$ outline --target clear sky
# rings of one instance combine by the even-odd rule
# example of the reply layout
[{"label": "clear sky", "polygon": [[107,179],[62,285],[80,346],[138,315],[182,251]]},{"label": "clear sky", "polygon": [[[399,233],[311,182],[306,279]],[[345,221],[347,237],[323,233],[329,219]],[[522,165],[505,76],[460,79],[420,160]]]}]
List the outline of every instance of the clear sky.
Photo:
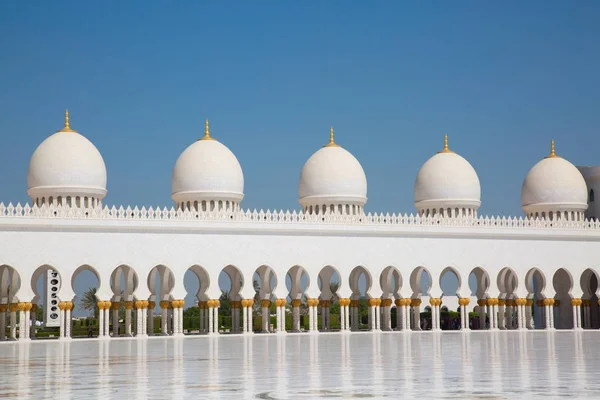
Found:
[{"label": "clear sky", "polygon": [[329,125],[336,127],[336,140],[359,159],[368,178],[368,211],[413,212],[413,182],[419,167],[442,146],[443,133],[449,133],[451,148],[468,159],[477,170],[482,184],[482,214],[520,215],[520,185],[529,168],[548,153],[550,138],[556,139],[558,153],[578,165],[598,164],[600,113],[600,1],[419,2],[269,1],[253,2],[195,1],[19,2],[0,2],[0,171],[0,201],[26,201],[26,175],[29,158],[40,141],[62,127],[64,108],[70,109],[72,127],[90,139],[102,153],[109,173],[106,204],[171,206],[170,175],[178,154],[202,135],[204,119],[210,118],[212,134],[236,153],[246,176],[244,208],[298,209],[297,182],[303,162],[328,140]]}]

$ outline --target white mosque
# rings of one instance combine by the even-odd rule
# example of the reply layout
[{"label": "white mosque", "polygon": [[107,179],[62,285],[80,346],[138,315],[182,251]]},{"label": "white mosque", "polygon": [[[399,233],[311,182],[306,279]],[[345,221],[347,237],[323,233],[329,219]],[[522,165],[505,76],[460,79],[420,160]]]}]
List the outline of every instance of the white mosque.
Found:
[{"label": "white mosque", "polygon": [[[555,153],[553,141],[550,153],[534,165],[524,178],[521,193],[523,216],[518,218],[478,216],[481,190],[478,175],[469,162],[449,148],[447,136],[442,149],[425,162],[418,173],[414,187],[415,214],[366,214],[367,178],[357,158],[335,142],[332,128],[329,142],[310,157],[301,171],[299,185],[300,211],[244,211],[244,173],[235,155],[210,133],[207,120],[204,137],[190,145],[177,159],[172,176],[172,198],[175,204],[171,209],[105,206],[107,175],[102,155],[90,141],[70,127],[68,112],[64,128],[45,139],[33,153],[28,170],[28,192],[32,204],[0,205],[0,340],[30,340],[36,333],[26,323],[17,331],[17,312],[21,321],[34,320],[36,304],[44,304],[46,326],[60,326],[60,339],[70,339],[75,276],[87,269],[98,277],[99,337],[106,338],[123,334],[143,338],[154,330],[152,314],[161,309],[161,331],[177,337],[183,335],[184,274],[191,269],[199,281],[200,333],[217,335],[221,291],[217,282],[222,271],[231,279],[232,333],[252,334],[255,300],[262,306],[263,330],[285,334],[285,312],[293,314],[292,332],[300,331],[300,307],[308,307],[309,330],[328,330],[331,302],[338,302],[341,332],[359,330],[358,298],[368,298],[368,331],[421,331],[419,316],[424,307],[431,307],[432,331],[440,330],[440,308],[460,310],[462,331],[470,331],[468,312],[478,311],[482,330],[599,329],[598,280],[600,261],[600,213],[593,197],[600,178],[600,167],[577,167]],[[446,274],[453,274],[459,283],[457,289],[447,293],[440,283]],[[126,310],[125,332],[118,332],[118,309],[123,304]],[[271,329],[267,318],[273,301],[277,311],[276,325]],[[340,281],[336,293],[331,293],[331,280]],[[259,275],[258,295],[252,277]],[[11,329],[5,334],[7,315]]]}]

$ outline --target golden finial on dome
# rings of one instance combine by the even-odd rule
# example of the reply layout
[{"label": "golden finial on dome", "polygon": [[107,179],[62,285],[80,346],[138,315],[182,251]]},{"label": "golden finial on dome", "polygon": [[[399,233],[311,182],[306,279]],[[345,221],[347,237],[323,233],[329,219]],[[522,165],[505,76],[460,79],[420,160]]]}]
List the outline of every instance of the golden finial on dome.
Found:
[{"label": "golden finial on dome", "polygon": [[551,141],[551,145],[550,154],[545,158],[554,158],[559,157],[555,152],[555,142],[553,138]]},{"label": "golden finial on dome", "polygon": [[446,133],[444,136],[444,145],[443,150],[438,153],[455,153],[449,149],[448,140],[448,136]]},{"label": "golden finial on dome", "polygon": [[65,112],[65,122],[64,127],[58,132],[76,132],[70,128],[69,117],[69,115],[68,108]]},{"label": "golden finial on dome", "polygon": [[205,128],[204,137],[203,137],[199,140],[215,140],[214,138],[210,136],[209,122],[207,118],[205,121]]},{"label": "golden finial on dome", "polygon": [[334,130],[332,126],[330,126],[330,130],[329,137],[330,135],[329,142],[329,143],[323,147],[340,147],[339,145],[335,143],[334,138]]}]

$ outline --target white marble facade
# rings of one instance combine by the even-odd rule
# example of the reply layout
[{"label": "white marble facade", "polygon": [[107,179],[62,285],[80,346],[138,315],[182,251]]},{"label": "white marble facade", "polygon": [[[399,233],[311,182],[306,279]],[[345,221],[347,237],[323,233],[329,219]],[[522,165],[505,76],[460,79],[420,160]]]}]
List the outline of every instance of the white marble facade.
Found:
[{"label": "white marble facade", "polygon": [[[69,338],[74,296],[73,278],[84,269],[92,270],[100,282],[97,293],[100,316],[100,337],[110,337],[115,304],[124,304],[127,310],[126,334],[145,338],[152,329],[154,309],[162,315],[163,325],[175,336],[183,335],[184,274],[191,269],[201,282],[197,297],[201,310],[201,327],[207,334],[218,334],[219,276],[223,270],[232,281],[233,333],[251,333],[255,292],[253,278],[257,272],[260,282],[259,298],[265,317],[273,300],[277,307],[277,332],[285,333],[284,319],[291,306],[294,332],[300,329],[297,314],[301,302],[308,306],[310,332],[317,330],[316,318],[322,318],[327,331],[330,299],[340,304],[341,331],[357,330],[357,299],[366,295],[369,308],[369,331],[391,330],[391,310],[395,307],[396,329],[404,331],[420,330],[419,312],[429,305],[432,312],[432,330],[440,330],[440,308],[462,311],[462,330],[469,331],[468,311],[479,311],[482,329],[599,329],[598,276],[600,269],[600,222],[585,218],[588,202],[594,202],[592,184],[573,165],[556,154],[553,141],[550,154],[535,165],[525,179],[521,195],[524,218],[487,217],[478,215],[481,190],[476,172],[466,160],[450,150],[446,136],[443,149],[426,162],[415,183],[415,215],[365,214],[367,183],[364,171],[354,156],[335,142],[332,128],[329,143],[314,154],[302,170],[299,187],[300,211],[248,211],[241,208],[244,186],[242,169],[234,154],[211,136],[207,121],[204,136],[185,150],[173,169],[173,209],[105,206],[106,170],[101,155],[91,142],[70,128],[68,113],[64,128],[44,141],[34,153],[27,176],[32,205],[0,205],[0,324],[8,312],[14,322],[18,313],[27,320],[43,294],[36,292],[39,277],[49,269],[57,271],[62,282],[58,292],[62,338]],[[455,293],[445,293],[440,282],[445,274],[454,274],[460,283]],[[27,339],[34,335],[25,328],[6,337],[0,326],[0,339]],[[336,293],[330,293],[329,282],[335,274],[340,282]],[[424,292],[421,287],[422,276],[428,276],[429,286]],[[359,290],[359,279],[366,281],[366,291]],[[476,289],[467,281],[474,274]],[[285,284],[288,275],[292,288]]]}]

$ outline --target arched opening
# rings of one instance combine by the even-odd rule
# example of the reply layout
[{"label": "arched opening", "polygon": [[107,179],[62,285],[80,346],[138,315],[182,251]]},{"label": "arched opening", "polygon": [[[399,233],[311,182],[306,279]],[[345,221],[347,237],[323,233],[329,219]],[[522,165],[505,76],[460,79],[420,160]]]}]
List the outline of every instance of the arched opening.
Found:
[{"label": "arched opening", "polygon": [[531,305],[527,307],[526,312],[527,328],[532,329],[542,329],[546,327],[546,317],[545,319],[546,308],[543,304],[545,297],[544,293],[546,286],[546,278],[540,269],[536,268],[532,268],[527,272],[525,279],[525,286],[528,292],[527,299],[532,300]]},{"label": "arched opening", "polygon": [[402,286],[402,278],[398,269],[392,266],[387,266],[382,272],[380,279],[380,284],[382,291],[382,298],[385,303],[383,309],[382,320],[382,330],[395,330],[401,323],[399,319],[402,316],[396,307],[392,307],[394,299],[397,299],[401,297],[399,292]]},{"label": "arched opening", "polygon": [[317,323],[319,328],[324,331],[337,330],[341,328],[340,321],[340,312],[338,291],[341,284],[341,276],[335,267],[328,265],[321,269],[317,278],[317,283],[320,291],[318,313],[319,311],[321,317]]},{"label": "arched opening", "polygon": [[[498,327],[502,329],[517,329],[518,325],[518,309],[515,302],[516,295],[515,292],[518,286],[518,279],[517,275],[512,268],[506,267],[499,272],[497,279],[497,285],[500,293],[499,296],[499,300],[503,302],[498,309]],[[504,307],[504,312],[501,312],[502,307]]]},{"label": "arched opening", "polygon": [[241,307],[241,290],[244,284],[243,276],[240,270],[236,267],[232,265],[227,265],[221,272],[219,276],[219,286],[221,290],[219,313],[220,325],[221,329],[225,332],[240,333],[242,324]]},{"label": "arched opening", "polygon": [[[157,265],[148,274],[147,282],[148,288],[151,294],[150,301],[154,303],[155,307],[160,307],[161,312],[160,323],[160,327],[152,326],[151,332],[155,332],[161,335],[168,335],[173,333],[173,310],[170,303],[171,299],[171,292],[175,284],[175,278],[173,272],[167,267],[163,265]],[[149,324],[153,325],[154,320]]]},{"label": "arched opening", "polygon": [[449,266],[444,269],[440,274],[439,280],[439,284],[442,291],[442,298],[444,306],[440,310],[440,328],[443,330],[457,330],[461,328],[461,315],[456,310],[460,310],[458,302],[460,288],[462,287],[462,281],[460,275],[456,269]]},{"label": "arched opening", "polygon": [[421,308],[422,296],[429,296],[432,282],[432,277],[430,273],[426,268],[419,266],[412,271],[410,278],[410,286],[413,294],[411,296],[413,300],[410,311],[411,328],[415,330],[428,330],[432,328],[431,313],[431,308],[429,308],[429,312],[426,311],[421,314]]},{"label": "arched opening", "polygon": [[469,312],[469,323],[472,330],[487,329],[487,320],[485,300],[489,297],[488,293],[491,283],[489,275],[482,267],[476,267],[470,272],[468,282],[471,292],[471,296],[475,296],[477,298],[477,302],[469,306],[468,310],[474,310],[477,312]]},{"label": "arched opening", "polygon": [[585,329],[598,329],[600,326],[600,320],[598,300],[599,277],[595,270],[588,268],[582,273],[580,281],[581,287],[583,291],[583,300],[582,327]]},{"label": "arched opening", "polygon": [[570,303],[571,297],[571,292],[573,285],[573,280],[570,274],[567,270],[560,268],[555,273],[553,277],[553,286],[556,293],[553,313],[554,311],[554,327],[557,329],[573,329],[573,308]]},{"label": "arched opening", "polygon": [[187,307],[183,312],[183,329],[189,333],[196,333],[203,334],[208,332],[208,313],[206,303],[208,299],[206,292],[210,285],[210,281],[208,273],[204,267],[196,264],[187,269],[184,275],[184,287],[186,291],[186,295],[184,299],[184,307]]},{"label": "arched opening", "polygon": [[0,340],[5,340],[6,336],[6,329],[10,327],[9,334],[9,338],[13,340],[17,339],[18,313],[11,304],[19,303],[19,299],[17,295],[21,284],[21,280],[17,270],[8,265],[0,265],[0,304],[2,308],[0,312]]},{"label": "arched opening", "polygon": [[[101,283],[99,272],[93,267],[89,265],[81,265],[72,275],[71,282],[72,290],[75,295],[74,299],[61,299],[61,301],[73,301],[74,308],[70,317],[78,317],[72,321],[71,336],[76,337],[80,336],[87,337],[97,336],[99,332],[99,309],[97,305],[98,300],[96,293]],[[70,323],[67,319],[64,323]]]},{"label": "arched opening", "polygon": [[277,285],[277,278],[273,269],[266,265],[261,265],[255,272],[253,278],[253,286],[255,290],[254,309],[259,315],[254,318],[254,330],[265,332],[273,332],[275,325],[275,317],[276,309],[274,301],[274,292]]},{"label": "arched opening", "polygon": [[371,329],[373,323],[371,314],[369,311],[369,307],[368,302],[371,297],[369,292],[372,286],[372,278],[370,273],[364,266],[356,266],[351,272],[349,276],[349,284],[351,291],[351,300],[358,301],[358,307],[353,310],[355,317],[350,319],[357,322],[352,322],[352,329],[354,330]]},{"label": "arched opening", "polygon": [[60,296],[60,290],[62,286],[62,277],[57,269],[49,265],[44,265],[37,268],[32,275],[31,281],[31,285],[34,295],[32,302],[35,305],[31,312],[31,337],[36,337],[40,338],[58,336],[60,324],[60,312],[59,308]]},{"label": "arched opening", "polygon": [[[110,321],[106,321],[105,324],[111,324],[112,332],[113,337],[117,337],[122,334],[127,335],[127,313],[129,313],[129,325],[131,325],[131,307],[134,300],[134,293],[138,286],[138,278],[133,268],[127,265],[120,265],[111,273],[110,284],[113,295],[111,302],[111,316]],[[126,310],[129,306],[129,311]],[[129,335],[132,335],[130,330]]]},{"label": "arched opening", "polygon": [[[286,286],[288,290],[291,309],[291,325],[289,328],[294,332],[299,332],[302,330],[308,330],[309,326],[309,321],[308,308],[306,302],[307,299],[306,292],[310,285],[310,278],[305,269],[302,266],[296,265],[289,269],[286,275]],[[286,317],[286,329],[288,329],[288,322]]]}]

